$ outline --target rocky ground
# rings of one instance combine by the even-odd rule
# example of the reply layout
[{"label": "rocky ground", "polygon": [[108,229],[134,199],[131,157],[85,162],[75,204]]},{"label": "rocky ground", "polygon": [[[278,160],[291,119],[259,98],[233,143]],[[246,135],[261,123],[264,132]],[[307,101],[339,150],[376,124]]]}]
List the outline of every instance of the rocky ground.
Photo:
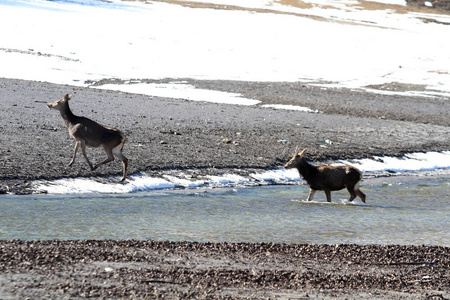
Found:
[{"label": "rocky ground", "polygon": [[450,10],[450,1],[444,0],[426,0],[428,1],[422,0],[406,0],[407,5],[409,6],[425,8],[431,9],[430,8],[447,12]]},{"label": "rocky ground", "polygon": [[[0,180],[0,192],[30,193],[29,184],[34,179],[121,174],[121,165],[117,161],[92,172],[80,154],[73,167],[68,167],[74,145],[58,112],[48,109],[45,104],[72,93],[71,107],[74,113],[120,129],[129,137],[123,153],[130,159],[130,173],[149,170],[157,175],[161,170],[194,168],[204,173],[222,173],[232,169],[269,168],[279,166],[289,159],[297,145],[308,148],[308,158],[317,161],[358,158],[387,155],[400,156],[407,152],[448,150],[450,137],[449,99],[441,98],[393,96],[342,89],[327,88],[299,83],[263,83],[185,80],[198,88],[240,93],[245,97],[261,100],[261,104],[249,107],[179,100],[28,81],[0,79]],[[114,299],[183,298],[358,299],[365,298],[450,299],[449,248],[429,246],[373,245],[304,245],[205,243],[136,241],[0,241],[0,299],[65,299],[98,298]],[[289,104],[309,107],[320,113],[309,113],[263,108],[262,104]],[[101,149],[88,149],[88,155],[94,163],[106,156]],[[396,90],[420,88],[393,84],[374,88]]]},{"label": "rocky ground", "polygon": [[130,241],[0,241],[0,298],[5,299],[69,299],[92,298],[115,299],[151,299],[155,298],[184,299],[235,299],[239,298],[276,299],[448,299],[450,295],[450,249],[443,247],[380,245],[319,245],[251,244]]}]

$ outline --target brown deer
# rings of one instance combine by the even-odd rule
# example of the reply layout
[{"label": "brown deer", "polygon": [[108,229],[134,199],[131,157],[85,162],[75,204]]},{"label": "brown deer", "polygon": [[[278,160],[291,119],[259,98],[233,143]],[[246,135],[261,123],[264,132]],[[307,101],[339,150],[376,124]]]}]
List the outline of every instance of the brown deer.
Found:
[{"label": "brown deer", "polygon": [[[104,126],[87,118],[74,115],[70,109],[69,104],[72,95],[67,94],[61,99],[47,104],[48,108],[60,111],[62,117],[68,129],[70,137],[74,139],[76,142],[72,159],[69,164],[69,167],[74,163],[78,149],[81,147],[82,153],[92,171],[104,164],[108,163],[114,160],[114,155],[118,158],[122,160],[123,166],[123,176],[121,180],[122,182],[126,179],[128,160],[122,153],[122,151],[126,138],[124,134],[117,129]],[[95,147],[103,146],[104,149],[107,155],[107,159],[93,166],[86,155],[86,146]]]},{"label": "brown deer", "polygon": [[318,190],[322,190],[325,192],[328,202],[331,202],[331,191],[335,191],[347,188],[350,194],[349,202],[353,201],[357,196],[365,203],[366,196],[359,188],[359,183],[362,178],[362,174],[360,170],[351,166],[328,166],[326,165],[314,166],[307,162],[304,154],[307,149],[305,149],[298,153],[297,150],[291,160],[285,164],[284,168],[289,169],[296,168],[307,183],[310,189],[307,201],[311,201]]}]

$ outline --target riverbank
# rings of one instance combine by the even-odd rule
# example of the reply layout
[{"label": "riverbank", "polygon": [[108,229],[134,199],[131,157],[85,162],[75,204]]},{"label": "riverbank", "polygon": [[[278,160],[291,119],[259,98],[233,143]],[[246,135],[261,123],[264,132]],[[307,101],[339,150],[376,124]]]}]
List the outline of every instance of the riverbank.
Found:
[{"label": "riverbank", "polygon": [[374,299],[448,299],[450,292],[449,285],[450,249],[445,247],[378,245],[298,245],[263,243],[258,244],[240,243],[209,243],[130,241],[0,241],[0,294],[3,299],[43,299],[122,298],[145,299],[153,298],[216,299],[256,298],[261,299],[355,299],[367,298]]},{"label": "riverbank", "polygon": [[[67,166],[73,153],[74,141],[70,139],[59,113],[48,109],[45,104],[58,99],[67,93],[72,93],[71,108],[75,114],[85,116],[105,125],[117,127],[128,136],[123,153],[130,159],[129,175],[144,171],[158,172],[162,170],[179,169],[200,169],[209,174],[220,174],[233,169],[268,169],[282,165],[290,158],[297,145],[308,148],[308,159],[319,161],[361,158],[377,156],[401,156],[406,153],[448,150],[450,137],[448,114],[450,104],[447,98],[439,98],[386,95],[341,89],[326,88],[302,83],[253,83],[249,82],[184,80],[197,88],[237,93],[247,98],[261,100],[260,104],[252,106],[231,105],[148,96],[88,88],[10,79],[0,79],[0,100],[4,108],[1,112],[0,151],[0,178],[3,189],[15,193],[31,193],[29,182],[36,179],[47,179],[115,175],[121,172],[120,162],[116,161],[91,172],[80,153],[73,167]],[[313,113],[265,108],[263,104],[284,104],[306,107],[320,112]],[[92,162],[103,160],[105,155],[102,149],[88,149],[87,154]]]}]

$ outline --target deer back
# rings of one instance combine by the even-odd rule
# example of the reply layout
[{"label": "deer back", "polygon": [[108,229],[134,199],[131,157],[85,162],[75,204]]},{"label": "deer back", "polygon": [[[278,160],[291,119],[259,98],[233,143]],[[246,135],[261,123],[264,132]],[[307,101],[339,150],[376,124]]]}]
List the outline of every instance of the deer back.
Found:
[{"label": "deer back", "polygon": [[85,117],[76,117],[70,124],[68,127],[70,136],[76,140],[83,139],[87,146],[98,147],[106,143],[116,144],[120,144],[124,137],[122,133],[118,130],[110,127],[104,126],[92,120]]},{"label": "deer back", "polygon": [[349,166],[332,166],[322,165],[317,167],[318,171],[316,180],[315,181],[315,185],[322,188],[320,189],[327,188],[330,190],[339,190],[344,188],[347,186],[354,186],[362,177],[361,172],[357,169],[353,167]]}]

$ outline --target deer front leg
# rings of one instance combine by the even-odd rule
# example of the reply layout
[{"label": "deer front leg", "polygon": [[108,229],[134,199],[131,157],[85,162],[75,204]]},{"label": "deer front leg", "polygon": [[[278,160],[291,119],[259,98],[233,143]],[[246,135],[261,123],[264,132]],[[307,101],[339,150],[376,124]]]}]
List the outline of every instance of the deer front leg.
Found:
[{"label": "deer front leg", "polygon": [[89,160],[86,154],[86,145],[83,139],[79,142],[81,146],[81,149],[82,153],[86,160],[92,172],[94,169],[94,168],[92,164]]},{"label": "deer front leg", "polygon": [[316,192],[316,190],[310,189],[308,196],[307,201],[312,201],[314,196]]},{"label": "deer front leg", "polygon": [[80,142],[76,141],[76,142],[73,155],[72,159],[68,165],[68,166],[72,166],[75,160],[77,151],[78,151],[80,144]]},{"label": "deer front leg", "polygon": [[324,191],[326,195],[327,201],[327,202],[331,202],[331,191],[327,189],[324,190]]}]

